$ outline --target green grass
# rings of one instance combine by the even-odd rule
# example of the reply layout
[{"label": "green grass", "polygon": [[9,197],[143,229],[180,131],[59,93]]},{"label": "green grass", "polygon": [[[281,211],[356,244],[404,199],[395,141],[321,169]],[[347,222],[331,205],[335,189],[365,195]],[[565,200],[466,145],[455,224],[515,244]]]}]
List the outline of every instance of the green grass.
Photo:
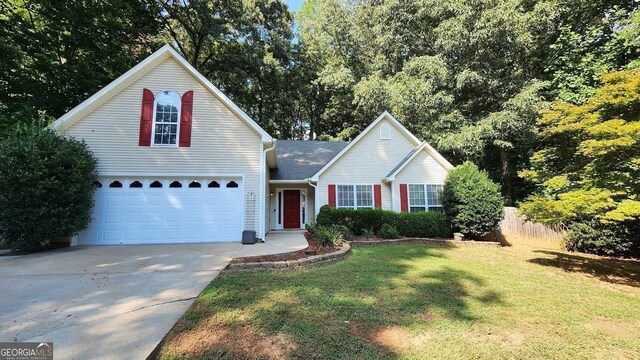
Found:
[{"label": "green grass", "polygon": [[376,358],[455,359],[466,358],[483,359],[544,358],[562,359],[623,358],[640,358],[640,264],[553,251],[535,251],[511,248],[493,249],[430,247],[419,245],[355,248],[347,260],[336,264],[292,272],[272,272],[231,275],[214,280],[168,335],[159,352],[159,358],[293,358],[372,359]]}]

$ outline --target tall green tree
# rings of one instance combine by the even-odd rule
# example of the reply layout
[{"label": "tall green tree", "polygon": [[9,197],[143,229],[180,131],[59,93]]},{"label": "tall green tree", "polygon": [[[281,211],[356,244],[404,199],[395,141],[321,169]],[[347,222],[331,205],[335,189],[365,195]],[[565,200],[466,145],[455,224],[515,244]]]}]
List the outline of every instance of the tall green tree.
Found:
[{"label": "tall green tree", "polygon": [[157,20],[158,7],[152,0],[72,0],[66,1],[8,0],[0,3],[0,50],[2,54],[0,65],[0,131],[7,131],[21,122],[36,122],[43,117],[56,117],[60,116],[123,73],[153,50],[153,42],[160,29]]},{"label": "tall green tree", "polygon": [[187,1],[161,0],[161,15],[167,38],[174,43],[191,64],[241,106],[248,114],[268,131],[285,138],[294,136],[297,121],[300,117],[297,99],[299,95],[294,84],[300,83],[301,75],[294,68],[294,51],[292,27],[294,17],[282,0],[195,0]]}]

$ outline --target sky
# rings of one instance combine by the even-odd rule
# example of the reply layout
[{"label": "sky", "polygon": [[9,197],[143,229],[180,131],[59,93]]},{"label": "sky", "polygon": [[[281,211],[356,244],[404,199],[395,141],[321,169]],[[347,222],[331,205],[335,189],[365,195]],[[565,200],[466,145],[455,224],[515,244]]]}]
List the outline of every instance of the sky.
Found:
[{"label": "sky", "polygon": [[300,7],[302,4],[303,0],[285,0],[285,1],[289,7],[290,10],[293,11],[298,11]]}]

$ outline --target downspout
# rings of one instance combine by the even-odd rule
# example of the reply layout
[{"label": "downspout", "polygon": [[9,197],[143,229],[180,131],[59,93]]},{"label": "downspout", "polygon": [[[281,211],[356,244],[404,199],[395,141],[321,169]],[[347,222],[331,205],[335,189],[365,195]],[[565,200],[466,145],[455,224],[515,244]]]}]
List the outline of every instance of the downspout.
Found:
[{"label": "downspout", "polygon": [[317,185],[314,185],[312,182],[311,178],[307,178],[308,184],[309,185],[314,188],[314,206],[313,221],[315,224],[315,220],[317,216],[319,201],[319,195],[317,191]]},{"label": "downspout", "polygon": [[391,188],[391,209],[394,211],[398,211],[397,208],[395,200],[396,196],[396,190],[394,184],[394,180],[391,179],[387,177],[382,180],[385,184],[386,183],[390,184]]},{"label": "downspout", "polygon": [[[263,193],[260,199],[260,205],[261,209],[260,212],[259,229],[262,241],[264,242],[266,237],[266,199],[268,195],[268,190],[269,185],[266,179],[266,173],[268,166],[266,157],[268,152],[275,150],[275,142],[272,140],[270,148],[263,150],[263,155],[261,160],[263,165],[262,167],[261,182],[262,180]],[[260,145],[264,147],[264,144]]]}]

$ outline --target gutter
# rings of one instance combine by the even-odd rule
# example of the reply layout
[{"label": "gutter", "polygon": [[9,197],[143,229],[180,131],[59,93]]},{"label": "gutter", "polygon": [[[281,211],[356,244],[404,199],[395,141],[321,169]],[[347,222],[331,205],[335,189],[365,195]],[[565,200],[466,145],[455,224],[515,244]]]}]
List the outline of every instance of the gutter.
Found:
[{"label": "gutter", "polygon": [[319,195],[317,187],[317,185],[314,185],[311,178],[306,178],[308,185],[314,188],[314,208],[313,221],[315,224],[315,220],[317,216],[317,214],[319,210]]}]

